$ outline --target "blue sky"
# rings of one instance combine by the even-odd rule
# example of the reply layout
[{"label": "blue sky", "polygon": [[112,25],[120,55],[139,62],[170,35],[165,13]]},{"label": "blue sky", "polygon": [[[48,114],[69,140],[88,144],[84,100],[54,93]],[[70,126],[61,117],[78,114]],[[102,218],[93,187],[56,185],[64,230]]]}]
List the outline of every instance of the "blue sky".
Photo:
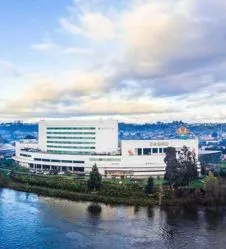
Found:
[{"label": "blue sky", "polygon": [[191,122],[220,121],[226,121],[226,85],[225,81],[226,71],[226,49],[225,45],[226,31],[226,3],[218,0],[87,0],[1,0],[0,17],[0,108],[1,120],[12,120],[21,119],[29,121],[41,118],[104,118],[111,117],[128,122],[151,122],[159,120],[165,121],[179,119]]}]

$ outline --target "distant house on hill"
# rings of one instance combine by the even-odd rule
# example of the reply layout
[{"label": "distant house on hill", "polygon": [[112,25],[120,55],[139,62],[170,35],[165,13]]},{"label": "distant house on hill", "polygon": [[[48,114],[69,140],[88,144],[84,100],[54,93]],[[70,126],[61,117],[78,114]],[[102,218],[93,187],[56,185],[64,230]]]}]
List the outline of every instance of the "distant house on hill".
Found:
[{"label": "distant house on hill", "polygon": [[10,144],[0,144],[0,158],[3,159],[8,159],[12,158],[12,157],[15,153],[15,147]]},{"label": "distant house on hill", "polygon": [[29,140],[38,139],[34,136],[30,135],[26,135],[24,138],[24,140]]}]

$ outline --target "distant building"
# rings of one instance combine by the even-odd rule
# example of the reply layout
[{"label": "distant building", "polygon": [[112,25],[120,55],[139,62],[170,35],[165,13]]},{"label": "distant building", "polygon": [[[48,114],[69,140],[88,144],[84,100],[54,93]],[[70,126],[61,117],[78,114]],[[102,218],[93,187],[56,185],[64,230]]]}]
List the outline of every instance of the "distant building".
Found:
[{"label": "distant building", "polygon": [[164,176],[166,166],[164,162],[165,152],[167,147],[174,147],[179,150],[185,145],[191,150],[195,152],[198,160],[198,138],[179,139],[145,140],[123,140],[119,143],[118,136],[118,123],[112,120],[102,121],[40,121],[39,126],[39,140],[26,140],[16,143],[16,156],[13,158],[22,166],[34,169],[47,170],[70,171],[76,173],[89,173],[95,163],[101,174],[110,177],[119,177],[117,176],[133,177]]},{"label": "distant building", "polygon": [[10,144],[0,144],[0,158],[3,159],[8,159],[12,158],[15,154],[15,147]]},{"label": "distant building", "polygon": [[222,153],[221,151],[209,150],[199,150],[199,162],[205,164],[217,164],[221,162],[222,157]]},{"label": "distant building", "polygon": [[221,151],[209,150],[199,150],[198,157],[200,163],[202,168],[207,172],[210,171],[215,171],[220,165],[222,158],[222,153]]}]

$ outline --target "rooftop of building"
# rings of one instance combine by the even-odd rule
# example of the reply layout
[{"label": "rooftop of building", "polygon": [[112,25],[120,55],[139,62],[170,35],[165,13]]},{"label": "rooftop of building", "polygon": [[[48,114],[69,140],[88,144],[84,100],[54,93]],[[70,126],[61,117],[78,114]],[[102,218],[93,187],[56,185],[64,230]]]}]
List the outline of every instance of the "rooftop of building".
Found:
[{"label": "rooftop of building", "polygon": [[223,153],[221,151],[213,150],[199,150],[199,155],[205,155],[210,154]]}]

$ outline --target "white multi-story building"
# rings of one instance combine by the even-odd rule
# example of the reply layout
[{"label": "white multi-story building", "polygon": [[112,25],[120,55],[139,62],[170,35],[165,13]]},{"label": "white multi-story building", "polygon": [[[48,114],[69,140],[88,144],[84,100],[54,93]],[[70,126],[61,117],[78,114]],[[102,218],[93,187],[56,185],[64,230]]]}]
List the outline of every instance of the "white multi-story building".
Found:
[{"label": "white multi-story building", "polygon": [[108,120],[106,121],[40,121],[39,126],[39,137],[38,141],[22,141],[16,143],[16,155],[14,158],[20,165],[28,168],[44,170],[51,170],[79,172],[87,173],[91,171],[93,165],[96,164],[101,174],[107,176],[131,176],[135,177],[158,176],[163,176],[165,172],[165,165],[164,161],[165,153],[167,147],[173,147],[180,149],[185,145],[196,153],[198,159],[198,142],[197,138],[191,139],[147,140],[123,140],[119,145],[118,136],[118,121]]}]

